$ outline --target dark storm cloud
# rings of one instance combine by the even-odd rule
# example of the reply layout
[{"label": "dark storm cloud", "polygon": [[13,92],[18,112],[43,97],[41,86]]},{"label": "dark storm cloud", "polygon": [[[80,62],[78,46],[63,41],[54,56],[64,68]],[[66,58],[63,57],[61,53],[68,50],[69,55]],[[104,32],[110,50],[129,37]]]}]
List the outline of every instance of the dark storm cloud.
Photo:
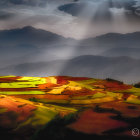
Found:
[{"label": "dark storm cloud", "polygon": [[74,2],[77,0],[1,0],[0,3],[0,5],[5,5],[9,4],[18,5],[24,5],[35,6],[44,7],[48,4],[46,3],[65,3],[71,1],[69,2]]},{"label": "dark storm cloud", "polygon": [[40,7],[46,6],[47,0],[2,0],[0,3],[2,5],[12,4],[17,5],[23,5],[36,6],[42,6]]},{"label": "dark storm cloud", "polygon": [[[140,0],[106,0],[80,0],[76,3],[66,4],[58,7],[58,9],[74,16],[79,16],[79,15],[84,18],[86,18],[89,14],[93,13],[93,17],[94,21],[108,21],[112,18],[111,17],[113,11],[114,13],[117,8],[119,12],[120,9],[124,9],[124,13],[127,17],[129,19],[130,17],[130,21],[133,17],[134,18],[139,20],[140,12]],[[82,16],[80,15],[82,10],[83,11],[84,11]],[[95,9],[97,10],[92,10]]]},{"label": "dark storm cloud", "polygon": [[5,20],[13,18],[15,15],[15,14],[7,12],[1,11],[0,12],[0,20]]}]

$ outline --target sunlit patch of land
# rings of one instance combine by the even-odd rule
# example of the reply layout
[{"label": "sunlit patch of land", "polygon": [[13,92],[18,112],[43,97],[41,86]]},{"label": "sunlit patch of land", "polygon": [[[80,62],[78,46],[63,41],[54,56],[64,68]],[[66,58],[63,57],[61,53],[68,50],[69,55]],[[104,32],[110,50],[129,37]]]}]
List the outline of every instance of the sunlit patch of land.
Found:
[{"label": "sunlit patch of land", "polygon": [[[8,139],[12,138],[15,139],[39,139],[41,134],[45,135],[46,139],[49,139],[52,132],[51,131],[55,131],[55,127],[59,130],[57,133],[61,139],[68,137],[69,133],[71,134],[71,138],[77,136],[77,137],[81,136],[86,135],[87,137],[92,135],[93,138],[99,138],[103,136],[113,136],[130,138],[134,137],[131,134],[131,129],[136,128],[140,128],[140,89],[136,86],[131,85],[127,85],[119,81],[111,79],[107,79],[105,80],[89,78],[79,77],[57,76],[47,77],[31,77],[9,76],[1,76],[0,79],[0,127],[3,131],[2,130],[2,135]],[[59,139],[58,137],[53,136],[53,139]],[[64,131],[61,137],[61,129]],[[48,129],[51,130],[46,132],[43,132]],[[138,135],[137,138],[140,138]]]}]

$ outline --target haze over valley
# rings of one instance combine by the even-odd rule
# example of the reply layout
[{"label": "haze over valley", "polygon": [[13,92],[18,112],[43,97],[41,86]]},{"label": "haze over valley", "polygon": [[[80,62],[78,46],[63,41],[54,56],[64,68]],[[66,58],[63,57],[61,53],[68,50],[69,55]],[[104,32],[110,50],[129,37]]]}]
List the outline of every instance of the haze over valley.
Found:
[{"label": "haze over valley", "polygon": [[140,78],[140,27],[140,0],[126,0],[122,1],[118,0],[80,0],[76,1],[70,0],[65,1],[63,0],[56,1],[44,0],[38,0],[34,1],[28,0],[27,1],[21,0],[18,1],[14,0],[10,1],[2,0],[0,4],[1,9],[0,20],[0,75],[23,75],[42,76],[61,75],[80,76],[100,78],[114,78],[129,83],[134,83],[140,81],[139,76]]}]

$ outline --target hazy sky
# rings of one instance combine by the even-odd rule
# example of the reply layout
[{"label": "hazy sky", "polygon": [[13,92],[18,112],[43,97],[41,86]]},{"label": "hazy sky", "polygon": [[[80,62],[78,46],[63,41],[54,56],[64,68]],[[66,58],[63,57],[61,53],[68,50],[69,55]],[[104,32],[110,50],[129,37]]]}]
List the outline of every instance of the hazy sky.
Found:
[{"label": "hazy sky", "polygon": [[0,0],[0,29],[2,30],[4,29],[19,28],[30,25],[39,28],[47,30],[62,35],[66,37],[70,37],[79,39],[82,38],[92,37],[106,33],[111,32],[127,33],[130,32],[140,31],[140,0],[81,0],[77,1],[71,0]]}]

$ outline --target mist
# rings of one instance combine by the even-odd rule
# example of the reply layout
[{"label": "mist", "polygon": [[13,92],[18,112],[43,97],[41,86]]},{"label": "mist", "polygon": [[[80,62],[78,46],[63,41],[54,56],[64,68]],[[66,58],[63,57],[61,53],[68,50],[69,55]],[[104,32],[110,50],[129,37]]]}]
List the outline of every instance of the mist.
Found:
[{"label": "mist", "polygon": [[34,1],[30,0],[25,1],[23,0],[16,1],[4,0],[0,2],[0,75],[7,75],[11,74],[16,75],[41,76],[63,75],[78,76],[86,76],[98,78],[113,78],[130,83],[136,82],[140,81],[139,77],[140,53],[140,13],[139,15],[140,0],[123,0],[125,1],[117,0],[80,0],[76,1],[72,0],[64,1],[66,0],[38,0]]}]

